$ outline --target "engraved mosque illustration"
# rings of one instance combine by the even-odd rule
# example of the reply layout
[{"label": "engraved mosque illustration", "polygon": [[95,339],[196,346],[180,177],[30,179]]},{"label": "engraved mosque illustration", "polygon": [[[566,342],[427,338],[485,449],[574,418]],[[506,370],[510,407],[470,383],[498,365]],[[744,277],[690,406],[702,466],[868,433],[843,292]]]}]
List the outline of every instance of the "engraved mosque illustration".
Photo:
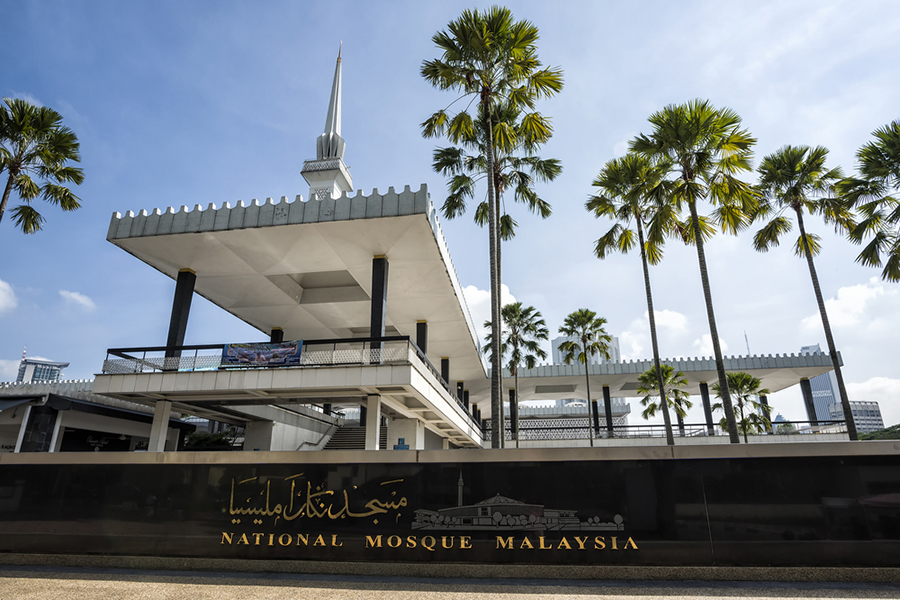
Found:
[{"label": "engraved mosque illustration", "polygon": [[551,509],[541,504],[528,503],[510,498],[497,493],[495,496],[470,505],[463,505],[464,482],[460,471],[457,506],[437,510],[421,509],[416,510],[412,528],[418,530],[484,530],[540,531],[624,531],[624,518],[617,513],[611,522],[603,522],[596,516],[581,520],[575,510]]}]

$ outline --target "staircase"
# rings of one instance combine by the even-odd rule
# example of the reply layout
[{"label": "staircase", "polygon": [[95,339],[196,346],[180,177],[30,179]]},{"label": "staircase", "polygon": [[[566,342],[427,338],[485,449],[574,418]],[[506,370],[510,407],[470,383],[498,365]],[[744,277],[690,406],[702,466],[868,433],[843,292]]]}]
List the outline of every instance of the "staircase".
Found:
[{"label": "staircase", "polygon": [[[344,426],[337,429],[323,448],[325,450],[365,450],[365,426]],[[388,441],[387,427],[383,426],[380,429],[379,448],[385,449]]]}]

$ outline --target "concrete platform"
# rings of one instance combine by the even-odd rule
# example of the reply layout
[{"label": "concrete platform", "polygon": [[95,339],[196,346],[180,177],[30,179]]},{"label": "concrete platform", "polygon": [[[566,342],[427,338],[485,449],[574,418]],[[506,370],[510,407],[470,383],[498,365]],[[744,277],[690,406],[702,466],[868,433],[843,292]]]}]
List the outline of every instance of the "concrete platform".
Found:
[{"label": "concrete platform", "polygon": [[7,600],[36,600],[90,598],[94,600],[129,598],[181,600],[248,600],[265,598],[334,600],[375,599],[405,600],[409,599],[464,600],[497,596],[505,599],[534,598],[614,598],[621,600],[648,598],[707,599],[719,598],[900,598],[900,583],[794,582],[790,583],[719,581],[610,581],[479,579],[466,578],[442,579],[384,576],[352,576],[276,573],[259,574],[242,572],[205,571],[188,573],[172,571],[141,571],[129,569],[36,567],[0,567],[0,598]]}]

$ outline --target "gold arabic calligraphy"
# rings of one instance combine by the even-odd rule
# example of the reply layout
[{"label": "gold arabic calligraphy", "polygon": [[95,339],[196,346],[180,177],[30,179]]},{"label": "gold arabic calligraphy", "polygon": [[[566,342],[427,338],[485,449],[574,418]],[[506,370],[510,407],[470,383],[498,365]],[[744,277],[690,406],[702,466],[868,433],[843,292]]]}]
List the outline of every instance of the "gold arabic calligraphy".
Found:
[{"label": "gold arabic calligraphy", "polygon": [[[265,497],[265,507],[253,506],[253,496],[246,499],[245,506],[235,506],[236,487],[257,480],[258,476],[237,482],[232,478],[229,511],[229,515],[236,516],[275,517],[275,524],[279,518],[289,522],[300,517],[338,519],[349,517],[354,518],[361,518],[379,515],[407,506],[406,496],[396,497],[397,493],[394,489],[386,500],[374,499],[370,500],[364,505],[365,511],[355,511],[350,508],[352,504],[347,488],[336,494],[334,490],[326,489],[323,484],[314,488],[312,482],[306,481],[305,495],[302,484],[298,490],[297,479],[304,474],[300,473],[283,479],[291,482],[289,502],[271,505],[272,481],[267,479],[264,489],[258,494]],[[403,479],[382,482],[381,486],[402,483]]]}]

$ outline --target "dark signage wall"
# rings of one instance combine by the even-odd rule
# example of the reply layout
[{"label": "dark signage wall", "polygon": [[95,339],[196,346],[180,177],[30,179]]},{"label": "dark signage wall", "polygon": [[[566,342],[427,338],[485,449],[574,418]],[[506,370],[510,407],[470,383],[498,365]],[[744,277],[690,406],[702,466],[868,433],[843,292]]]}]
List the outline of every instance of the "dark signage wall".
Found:
[{"label": "dark signage wall", "polygon": [[76,553],[275,559],[567,564],[893,566],[900,564],[900,458],[892,456],[731,459],[476,463],[188,465],[178,464],[0,465],[0,552]]}]

